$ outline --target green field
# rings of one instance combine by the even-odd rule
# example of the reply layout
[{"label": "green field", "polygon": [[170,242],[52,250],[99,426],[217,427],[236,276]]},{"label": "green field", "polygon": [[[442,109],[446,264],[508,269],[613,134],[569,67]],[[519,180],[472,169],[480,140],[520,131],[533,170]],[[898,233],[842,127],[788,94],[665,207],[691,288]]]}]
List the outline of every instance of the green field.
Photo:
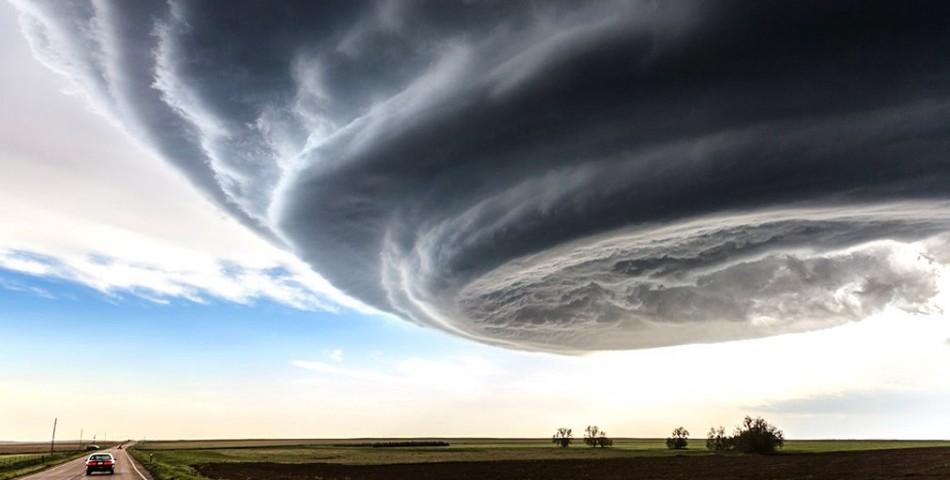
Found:
[{"label": "green field", "polygon": [[932,440],[914,441],[902,440],[786,440],[782,453],[816,453],[825,452],[875,450],[903,448],[940,447],[950,447],[950,441]]},{"label": "green field", "polygon": [[[689,449],[676,451],[667,450],[664,439],[615,439],[614,447],[606,449],[590,448],[580,440],[568,448],[558,448],[546,439],[439,439],[450,443],[449,447],[421,447],[375,448],[357,445],[380,441],[394,441],[394,439],[352,439],[348,440],[226,440],[141,442],[129,451],[150,470],[157,480],[174,478],[179,480],[202,479],[188,466],[201,463],[253,462],[303,463],[320,462],[357,465],[434,462],[477,461],[597,459],[684,455],[713,455],[705,447],[705,439],[691,439]],[[942,446],[950,448],[950,441],[815,440],[788,440],[782,452],[786,454]]]}]

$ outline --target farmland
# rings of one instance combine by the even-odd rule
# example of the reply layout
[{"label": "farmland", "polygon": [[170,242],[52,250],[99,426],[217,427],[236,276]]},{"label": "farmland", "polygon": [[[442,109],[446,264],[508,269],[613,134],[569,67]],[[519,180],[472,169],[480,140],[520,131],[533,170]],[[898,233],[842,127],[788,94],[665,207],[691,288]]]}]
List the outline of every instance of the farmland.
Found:
[{"label": "farmland", "polygon": [[16,477],[62,463],[85,453],[84,451],[80,450],[78,442],[66,442],[55,445],[54,452],[50,452],[50,443],[18,443],[0,444],[0,480],[4,480]]},{"label": "farmland", "polygon": [[156,480],[219,478],[265,479],[344,478],[358,479],[397,478],[597,478],[601,479],[622,478],[633,475],[639,478],[756,478],[799,478],[810,475],[814,478],[884,478],[907,475],[923,478],[950,478],[950,442],[936,441],[790,440],[781,454],[765,456],[709,453],[704,447],[702,439],[691,439],[691,448],[681,451],[667,450],[662,439],[617,439],[614,448],[594,449],[581,445],[560,449],[543,439],[443,439],[451,444],[447,447],[372,448],[364,445],[375,440],[225,440],[140,443],[132,451],[151,471]]}]

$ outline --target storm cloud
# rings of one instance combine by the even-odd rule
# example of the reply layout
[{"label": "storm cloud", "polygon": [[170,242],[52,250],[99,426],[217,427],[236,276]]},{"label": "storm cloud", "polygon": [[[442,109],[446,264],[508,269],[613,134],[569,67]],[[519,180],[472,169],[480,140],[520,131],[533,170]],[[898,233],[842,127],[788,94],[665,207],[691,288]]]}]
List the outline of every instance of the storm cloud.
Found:
[{"label": "storm cloud", "polygon": [[105,113],[172,163],[212,199],[255,231],[292,250],[337,287],[382,311],[483,342],[516,348],[569,352],[723,341],[826,328],[867,317],[890,306],[921,314],[937,311],[938,275],[950,258],[950,8],[947,2],[746,1],[582,2],[201,2],[17,2],[24,32],[41,61],[67,75]]}]

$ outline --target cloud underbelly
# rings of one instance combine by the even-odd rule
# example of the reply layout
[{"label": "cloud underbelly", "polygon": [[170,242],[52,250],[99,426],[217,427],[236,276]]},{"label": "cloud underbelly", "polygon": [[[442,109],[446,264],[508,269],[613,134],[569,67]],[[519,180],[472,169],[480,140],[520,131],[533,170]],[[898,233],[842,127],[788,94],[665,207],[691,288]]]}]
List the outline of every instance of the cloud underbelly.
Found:
[{"label": "cloud underbelly", "polygon": [[699,342],[725,341],[826,328],[865,318],[891,305],[912,312],[933,312],[938,268],[926,253],[930,237],[947,229],[949,218],[945,213],[947,205],[919,205],[863,206],[823,210],[804,209],[709,217],[660,227],[623,230],[581,240],[512,261],[481,276],[456,291],[452,302],[442,303],[450,313],[443,318],[465,318],[454,326],[480,340],[550,350],[583,351],[591,349],[645,348]]}]

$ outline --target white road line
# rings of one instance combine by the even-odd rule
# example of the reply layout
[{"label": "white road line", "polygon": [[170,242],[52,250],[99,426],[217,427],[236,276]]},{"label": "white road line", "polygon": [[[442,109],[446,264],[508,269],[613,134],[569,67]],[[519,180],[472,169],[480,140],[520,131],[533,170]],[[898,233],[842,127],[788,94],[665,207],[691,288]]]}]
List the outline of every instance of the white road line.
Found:
[{"label": "white road line", "polygon": [[34,476],[47,475],[52,474],[52,473],[64,468],[69,467],[75,467],[74,463],[79,459],[73,459],[58,466],[48,470],[38,472],[25,478],[29,478]]},{"label": "white road line", "polygon": [[129,464],[142,480],[148,480],[137,468],[135,465],[134,461],[130,455],[128,454],[127,450],[123,450],[127,458],[127,460]]}]

